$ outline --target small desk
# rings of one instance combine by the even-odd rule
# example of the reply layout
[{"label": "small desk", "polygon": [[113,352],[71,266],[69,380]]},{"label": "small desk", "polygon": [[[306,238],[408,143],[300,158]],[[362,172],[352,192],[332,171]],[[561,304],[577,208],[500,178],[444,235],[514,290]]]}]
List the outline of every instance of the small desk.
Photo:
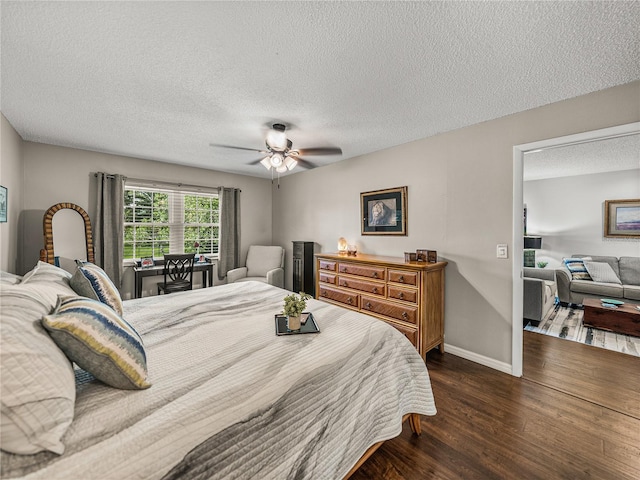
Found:
[{"label": "small desk", "polygon": [[[134,267],[135,279],[135,298],[140,298],[142,295],[142,288],[143,278],[146,277],[159,275],[163,275],[164,265],[160,263],[150,267],[142,267],[136,266]],[[195,272],[202,272],[202,286],[209,287],[213,286],[213,263],[208,261],[206,262],[198,262],[194,263],[193,270]]]}]

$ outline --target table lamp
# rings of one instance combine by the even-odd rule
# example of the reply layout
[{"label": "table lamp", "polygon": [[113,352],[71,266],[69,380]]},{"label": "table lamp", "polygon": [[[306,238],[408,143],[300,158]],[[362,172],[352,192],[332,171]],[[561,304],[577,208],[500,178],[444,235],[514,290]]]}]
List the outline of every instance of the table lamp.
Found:
[{"label": "table lamp", "polygon": [[535,257],[535,250],[541,249],[542,245],[542,238],[538,236],[524,236],[524,250],[523,254],[524,262],[524,267],[535,267],[536,262]]}]

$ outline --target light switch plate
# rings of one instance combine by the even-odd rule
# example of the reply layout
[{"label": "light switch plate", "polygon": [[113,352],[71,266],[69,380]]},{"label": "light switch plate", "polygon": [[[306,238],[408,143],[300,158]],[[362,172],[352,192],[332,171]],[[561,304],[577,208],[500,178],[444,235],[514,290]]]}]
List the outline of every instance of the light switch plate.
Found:
[{"label": "light switch plate", "polygon": [[503,259],[507,259],[508,257],[508,248],[507,244],[498,244],[497,247],[497,258]]}]

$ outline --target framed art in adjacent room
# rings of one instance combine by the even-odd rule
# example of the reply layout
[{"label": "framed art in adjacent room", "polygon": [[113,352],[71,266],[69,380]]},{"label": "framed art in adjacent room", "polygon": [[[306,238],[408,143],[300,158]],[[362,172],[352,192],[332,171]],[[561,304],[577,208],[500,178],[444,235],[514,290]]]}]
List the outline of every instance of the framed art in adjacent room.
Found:
[{"label": "framed art in adjacent room", "polygon": [[605,200],[605,222],[604,237],[627,238],[640,238],[640,199],[628,199],[624,200]]},{"label": "framed art in adjacent room", "polygon": [[0,223],[4,223],[7,222],[7,214],[8,196],[8,192],[6,187],[0,185]]},{"label": "framed art in adjacent room", "polygon": [[407,235],[407,186],[383,190],[366,192],[360,194],[361,200],[361,235]]}]

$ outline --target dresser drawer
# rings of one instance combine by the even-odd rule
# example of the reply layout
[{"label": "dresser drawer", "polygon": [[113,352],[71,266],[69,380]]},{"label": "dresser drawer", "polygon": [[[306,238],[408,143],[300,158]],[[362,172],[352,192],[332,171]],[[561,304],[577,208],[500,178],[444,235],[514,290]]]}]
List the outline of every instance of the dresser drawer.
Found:
[{"label": "dresser drawer", "polygon": [[418,282],[418,273],[409,271],[393,270],[389,269],[389,282],[404,284],[413,286],[417,286]]},{"label": "dresser drawer", "polygon": [[409,341],[413,344],[415,348],[418,348],[417,337],[417,329],[412,328],[403,326],[389,322],[385,322],[387,323],[395,328],[406,336]]},{"label": "dresser drawer", "polygon": [[382,296],[383,298],[385,295],[385,284],[381,283],[369,282],[360,280],[356,280],[350,277],[342,277],[342,276],[338,278],[338,285],[342,287],[349,288],[373,294]]},{"label": "dresser drawer", "polygon": [[337,263],[335,262],[320,260],[319,263],[319,270],[334,271],[336,271],[336,267]]},{"label": "dresser drawer", "polygon": [[376,267],[345,263],[339,263],[338,273],[347,273],[353,275],[380,280],[385,280],[385,273],[386,269],[383,267]]},{"label": "dresser drawer", "polygon": [[358,308],[359,306],[359,294],[350,293],[324,286],[320,284],[320,298],[323,298],[335,301],[351,307]]},{"label": "dresser drawer", "polygon": [[336,275],[330,274],[329,273],[319,272],[319,281],[323,283],[331,284],[335,285],[336,283],[336,279],[337,279]]},{"label": "dresser drawer", "polygon": [[369,297],[361,297],[361,309],[366,312],[368,311],[414,324],[417,324],[417,307],[409,306],[405,306]]},{"label": "dresser drawer", "polygon": [[417,304],[418,296],[418,291],[414,289],[410,289],[393,286],[389,284],[388,289],[388,297]]}]

